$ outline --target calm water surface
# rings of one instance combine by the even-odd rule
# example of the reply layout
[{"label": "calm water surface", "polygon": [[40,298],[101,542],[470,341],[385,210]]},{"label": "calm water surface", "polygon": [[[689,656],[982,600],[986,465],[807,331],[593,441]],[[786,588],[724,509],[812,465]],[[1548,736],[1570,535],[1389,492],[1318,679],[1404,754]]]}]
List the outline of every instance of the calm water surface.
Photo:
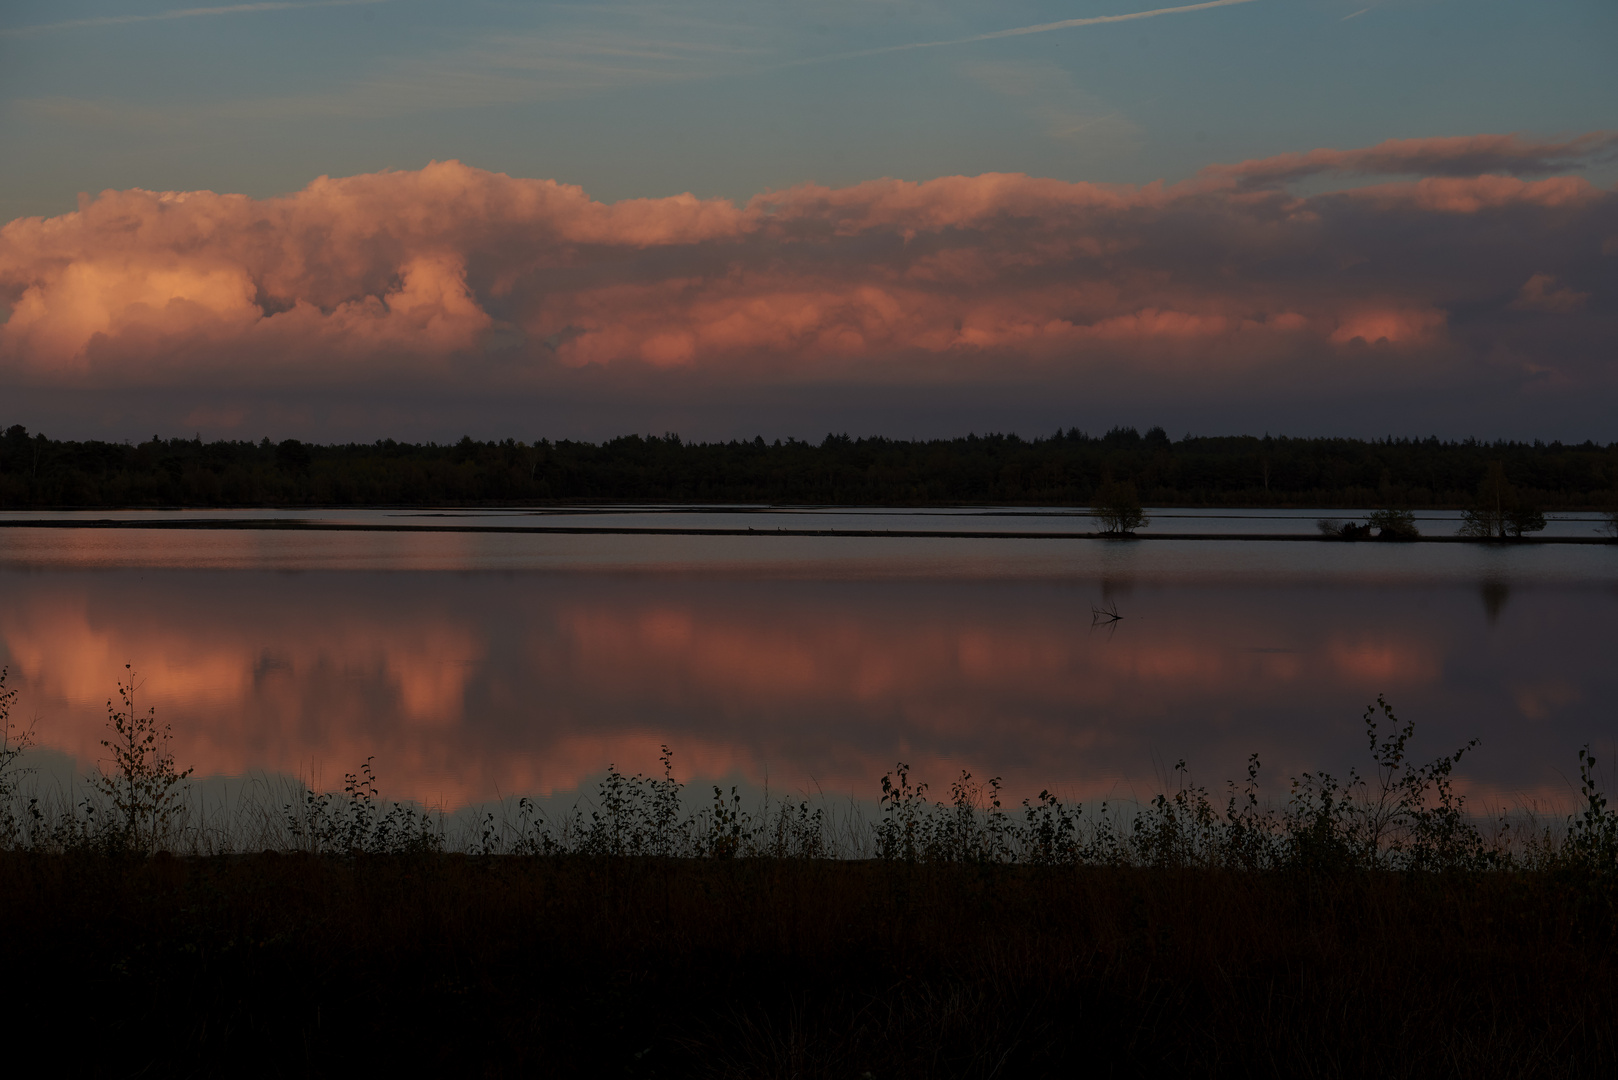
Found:
[{"label": "calm water surface", "polygon": [[[665,511],[568,512],[368,511],[289,515],[351,521],[572,523],[755,528],[760,535],[730,537],[27,529],[0,529],[0,656],[21,694],[14,715],[37,720],[40,742],[88,767],[97,759],[107,699],[126,661],[141,671],[143,700],[175,725],[177,757],[206,776],[265,771],[332,778],[374,754],[388,794],[454,807],[519,792],[570,796],[612,762],[629,771],[654,769],[660,744],[672,744],[682,779],[867,796],[900,758],[941,789],[959,769],[1004,776],[1015,800],[1048,786],[1074,798],[1146,796],[1180,757],[1211,787],[1242,774],[1248,752],[1259,751],[1276,792],[1294,772],[1362,761],[1361,711],[1380,692],[1418,723],[1418,753],[1442,753],[1476,735],[1484,744],[1462,769],[1470,791],[1503,802],[1566,803],[1577,747],[1590,742],[1608,760],[1618,731],[1618,547],[1408,545],[770,536],[772,527],[1057,531],[1089,528],[1082,511]],[[1317,514],[1159,511],[1153,532],[1312,532]],[[1124,618],[1112,627],[1092,627],[1092,607],[1114,605]],[[1554,524],[1582,536],[1595,525],[1575,518]]]}]

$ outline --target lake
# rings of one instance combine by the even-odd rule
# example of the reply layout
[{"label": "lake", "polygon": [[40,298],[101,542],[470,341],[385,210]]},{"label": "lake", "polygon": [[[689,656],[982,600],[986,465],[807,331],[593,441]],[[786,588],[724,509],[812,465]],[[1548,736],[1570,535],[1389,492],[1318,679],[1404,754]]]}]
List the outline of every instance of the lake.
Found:
[{"label": "lake", "polygon": [[[373,754],[385,794],[453,809],[520,793],[571,801],[612,763],[626,771],[653,771],[666,742],[681,780],[869,799],[897,760],[941,792],[962,769],[1003,777],[1013,803],[1046,787],[1074,799],[1149,797],[1182,758],[1196,781],[1221,790],[1257,751],[1272,795],[1299,771],[1366,764],[1362,712],[1381,693],[1418,728],[1413,750],[1422,759],[1482,739],[1460,768],[1462,790],[1498,805],[1568,806],[1580,745],[1611,763],[1618,729],[1618,546],[1311,543],[1163,538],[1171,533],[1313,534],[1316,517],[1354,518],[1346,511],[1152,511],[1151,541],[975,537],[959,533],[1062,533],[1091,529],[1084,510],[653,508],[554,511],[296,511],[0,515],[1,519],[134,518],[238,523],[210,529],[0,528],[0,658],[20,693],[13,719],[35,720],[41,746],[84,769],[98,760],[107,701],[127,661],[141,676],[140,702],[173,724],[175,757],[202,775],[284,774],[332,783]],[[729,535],[456,532],[489,523],[540,527],[732,529]],[[429,526],[409,533],[251,528],[253,519]],[[947,532],[950,536],[785,536],[780,530]],[[1593,537],[1593,517],[1567,515],[1547,535]],[[1419,519],[1425,534],[1454,533],[1454,514]]]}]

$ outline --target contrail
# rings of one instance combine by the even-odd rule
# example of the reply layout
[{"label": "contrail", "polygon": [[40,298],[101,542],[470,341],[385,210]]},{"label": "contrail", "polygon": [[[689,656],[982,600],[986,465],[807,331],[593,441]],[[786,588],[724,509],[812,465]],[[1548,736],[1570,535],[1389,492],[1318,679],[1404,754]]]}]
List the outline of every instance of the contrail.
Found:
[{"label": "contrail", "polygon": [[60,30],[122,25],[152,21],[161,21],[195,17],[266,12],[296,9],[363,5],[385,3],[389,0],[276,0],[267,2],[168,10],[154,13],[94,17],[16,28],[0,28],[0,36],[12,36]]},{"label": "contrail", "polygon": [[1206,0],[1200,3],[1122,14],[1079,18],[996,31],[957,39],[909,43],[830,55],[791,62],[782,66],[793,66],[914,50],[965,44],[1036,34],[1101,24],[1131,21],[1257,2],[1257,0]]}]

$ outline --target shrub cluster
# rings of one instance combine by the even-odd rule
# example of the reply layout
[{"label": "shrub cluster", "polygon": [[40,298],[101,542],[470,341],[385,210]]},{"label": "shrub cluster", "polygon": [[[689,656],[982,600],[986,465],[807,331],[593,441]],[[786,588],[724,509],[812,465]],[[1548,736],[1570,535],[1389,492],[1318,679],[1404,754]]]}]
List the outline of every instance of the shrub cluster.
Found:
[{"label": "shrub cluster", "polygon": [[284,804],[286,839],[289,848],[319,854],[418,854],[444,850],[442,822],[430,812],[395,802],[390,804],[379,798],[371,757],[355,773],[345,774],[345,785],[341,794],[306,791],[301,802]]},{"label": "shrub cluster", "polygon": [[1259,755],[1251,755],[1245,783],[1228,782],[1222,806],[1204,788],[1190,783],[1183,760],[1174,766],[1181,783],[1128,814],[1103,804],[1095,815],[1044,790],[1009,813],[1002,805],[998,778],[979,784],[965,771],[951,787],[949,801],[929,802],[924,784],[913,784],[904,764],[882,779],[881,816],[873,828],[878,858],[910,862],[973,862],[1330,872],[1385,870],[1420,871],[1474,871],[1504,869],[1582,869],[1609,876],[1618,870],[1618,811],[1608,809],[1594,775],[1595,758],[1586,747],[1579,755],[1583,810],[1566,821],[1564,833],[1530,823],[1515,826],[1503,816],[1484,827],[1453,788],[1452,770],[1477,741],[1421,765],[1408,756],[1414,722],[1400,722],[1382,696],[1363,717],[1373,766],[1368,774],[1305,773],[1292,780],[1288,800],[1278,809],[1259,799]]},{"label": "shrub cluster", "polygon": [[832,857],[825,808],[789,798],[772,801],[767,797],[757,815],[744,810],[742,797],[734,787],[727,793],[714,785],[711,804],[693,812],[686,809],[682,783],[673,778],[672,750],[662,746],[663,776],[624,775],[613,765],[600,783],[588,814],[576,804],[568,814],[552,820],[530,797],[517,800],[515,816],[485,812],[465,847],[472,854],[558,855],[573,854],[594,856],[727,859],[741,858],[808,859]]}]

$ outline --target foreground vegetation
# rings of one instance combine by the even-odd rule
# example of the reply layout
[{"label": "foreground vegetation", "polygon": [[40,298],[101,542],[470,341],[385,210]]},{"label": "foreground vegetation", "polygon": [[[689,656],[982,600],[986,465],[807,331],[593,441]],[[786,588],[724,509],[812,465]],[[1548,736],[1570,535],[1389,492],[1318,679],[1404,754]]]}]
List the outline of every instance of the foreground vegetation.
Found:
[{"label": "foreground vegetation", "polygon": [[693,860],[591,856],[482,859],[458,855],[325,858],[303,854],[139,860],[0,853],[0,909],[9,924],[10,1023],[84,1075],[207,1073],[331,1075],[386,1069],[492,1076],[972,1077],[1102,1075],[1577,1077],[1611,1075],[1618,1058],[1612,1019],[1618,998],[1610,915],[1573,881],[1529,875],[1263,874],[1168,868],[1079,868],[775,859]]},{"label": "foreground vegetation", "polygon": [[[546,504],[587,502],[917,505],[1092,505],[1108,485],[1127,484],[1146,505],[1452,508],[1486,505],[1494,513],[1509,513],[1520,499],[1526,510],[1603,510],[1618,506],[1618,445],[1396,439],[1191,437],[1173,440],[1161,429],[1117,428],[1100,437],[1072,429],[1044,438],[993,435],[917,441],[827,435],[823,441],[692,443],[673,437],[626,436],[602,443],[538,440],[413,445],[386,440],[370,444],[316,445],[286,439],[278,444],[154,438],[138,444],[56,441],[14,425],[0,437],[0,508],[52,507]],[[1504,484],[1512,495],[1505,505],[1498,498]]]},{"label": "foreground vegetation", "polygon": [[1380,700],[1365,716],[1371,764],[1365,775],[1303,774],[1276,807],[1260,796],[1258,760],[1218,797],[1185,781],[1141,807],[1079,807],[1046,792],[1006,809],[998,782],[962,775],[938,801],[900,765],[886,776],[872,816],[789,798],[747,808],[734,790],[693,805],[666,756],[661,776],[607,775],[588,802],[553,818],[522,799],[452,832],[444,816],[382,799],[367,763],[337,792],[289,791],[211,820],[193,808],[154,712],[135,708],[133,675],[109,707],[108,760],[78,802],[42,799],[15,770],[28,736],[7,725],[0,774],[8,817],[0,863],[0,909],[14,981],[10,1019],[33,1040],[71,1040],[74,1071],[89,1075],[195,1072],[334,1074],[399,1066],[480,1075],[887,1077],[1155,1074],[1315,1076],[1593,1076],[1618,1067],[1618,822],[1583,751],[1579,812],[1560,822],[1478,821],[1451,786],[1455,767],[1472,746],[1420,764],[1408,754],[1415,731]]}]

